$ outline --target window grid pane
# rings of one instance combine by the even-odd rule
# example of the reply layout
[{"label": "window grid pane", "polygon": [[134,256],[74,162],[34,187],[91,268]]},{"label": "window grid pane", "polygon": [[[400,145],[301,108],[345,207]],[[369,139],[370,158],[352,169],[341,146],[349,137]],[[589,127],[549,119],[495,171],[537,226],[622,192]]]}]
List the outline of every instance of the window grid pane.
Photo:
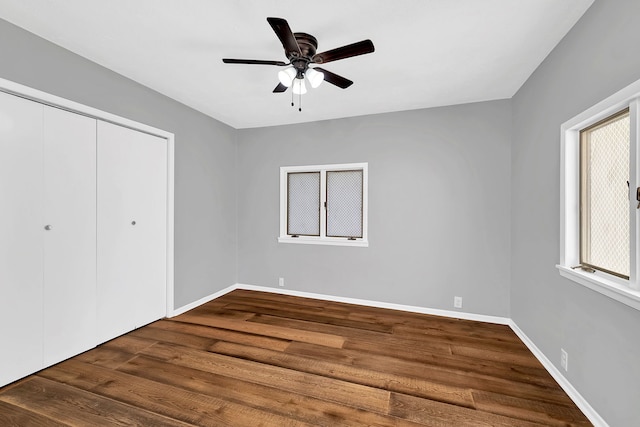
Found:
[{"label": "window grid pane", "polygon": [[320,236],[320,172],[297,172],[287,174],[287,195],[288,199],[287,204],[287,235]]},{"label": "window grid pane", "polygon": [[348,171],[327,171],[326,182],[327,201],[326,218],[326,225],[327,229],[326,234],[329,237],[344,237],[361,238],[363,226],[363,170],[350,170]]},{"label": "window grid pane", "polygon": [[629,221],[629,198],[630,190],[628,186],[629,172],[630,125],[628,111],[624,111],[596,125],[581,132],[581,234],[580,238],[581,254],[581,263],[628,279],[630,270]]}]

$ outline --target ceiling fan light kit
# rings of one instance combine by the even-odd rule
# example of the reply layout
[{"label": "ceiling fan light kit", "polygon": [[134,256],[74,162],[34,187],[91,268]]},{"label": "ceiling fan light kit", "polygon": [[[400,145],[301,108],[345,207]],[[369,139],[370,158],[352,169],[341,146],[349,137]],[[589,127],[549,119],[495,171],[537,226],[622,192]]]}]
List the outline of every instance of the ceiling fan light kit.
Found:
[{"label": "ceiling fan light kit", "polygon": [[[300,96],[306,93],[305,76],[312,88],[318,88],[323,80],[340,88],[345,89],[352,85],[353,81],[321,68],[314,65],[329,62],[374,52],[375,48],[371,40],[365,40],[320,53],[316,53],[317,45],[317,39],[310,34],[297,32],[293,33],[285,19],[270,17],[267,20],[282,44],[289,63],[285,63],[281,61],[238,59],[223,58],[223,62],[229,64],[244,64],[286,66],[288,67],[278,72],[279,85],[272,92],[277,93],[285,92],[291,86],[292,93]],[[316,66],[312,69],[310,65]]]},{"label": "ceiling fan light kit", "polygon": [[[298,71],[293,67],[288,67],[278,72],[278,76],[280,83],[288,88],[293,84],[294,86],[293,90],[296,94],[295,88],[305,84],[304,83],[303,77],[307,78],[312,88],[318,88],[324,79],[324,74],[313,69],[309,68],[304,74],[304,77],[298,76]],[[301,93],[306,93],[306,89],[305,91]]]},{"label": "ceiling fan light kit", "polygon": [[293,83],[293,87],[292,90],[293,94],[300,95],[307,93],[306,85],[305,84],[304,79],[300,79],[296,78]]},{"label": "ceiling fan light kit", "polygon": [[316,88],[320,86],[320,85],[324,79],[324,73],[314,70],[316,69],[309,68],[305,74],[305,76],[308,80],[312,88]]},{"label": "ceiling fan light kit", "polygon": [[290,87],[297,75],[297,72],[294,67],[290,66],[278,72],[278,77],[280,81],[284,86],[289,87]]}]

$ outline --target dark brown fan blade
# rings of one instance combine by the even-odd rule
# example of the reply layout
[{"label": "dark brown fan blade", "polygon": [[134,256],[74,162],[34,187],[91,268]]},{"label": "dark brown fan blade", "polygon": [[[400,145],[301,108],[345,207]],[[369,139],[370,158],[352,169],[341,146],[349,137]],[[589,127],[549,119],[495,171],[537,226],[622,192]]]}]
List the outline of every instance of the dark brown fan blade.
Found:
[{"label": "dark brown fan blade", "polygon": [[340,88],[345,89],[352,85],[353,81],[319,67],[314,67],[314,69],[324,74],[324,80],[327,82],[337,86]]},{"label": "dark brown fan blade", "polygon": [[365,54],[374,52],[375,49],[372,41],[367,39],[362,41],[317,54],[312,58],[313,62],[320,64]]},{"label": "dark brown fan blade", "polygon": [[223,62],[227,64],[244,64],[267,65],[271,65],[284,66],[287,64],[282,61],[260,60],[239,59],[235,59],[223,58]]},{"label": "dark brown fan blade", "polygon": [[301,53],[299,46],[294,35],[285,19],[272,17],[268,17],[267,20],[273,29],[277,36],[281,42],[284,48],[288,58],[290,53],[295,53],[299,56]]},{"label": "dark brown fan blade", "polygon": [[289,88],[281,83],[280,82],[273,91],[273,93],[279,93],[284,92]]}]

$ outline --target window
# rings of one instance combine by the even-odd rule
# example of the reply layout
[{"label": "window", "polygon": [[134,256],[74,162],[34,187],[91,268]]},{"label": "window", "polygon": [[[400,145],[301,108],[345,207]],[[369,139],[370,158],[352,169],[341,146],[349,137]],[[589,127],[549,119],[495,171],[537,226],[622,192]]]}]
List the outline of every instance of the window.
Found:
[{"label": "window", "polygon": [[630,140],[629,110],[625,110],[580,131],[580,265],[606,272],[629,280],[630,259],[629,244],[629,153]]},{"label": "window", "polygon": [[638,81],[607,99],[563,124],[561,130],[561,208],[560,261],[557,266],[561,275],[621,302],[640,310],[640,172],[639,167],[640,85]]},{"label": "window", "polygon": [[323,244],[353,246],[368,246],[367,233],[367,195],[368,163],[363,163],[351,164],[290,167],[280,167],[280,231],[279,242],[286,243]]}]

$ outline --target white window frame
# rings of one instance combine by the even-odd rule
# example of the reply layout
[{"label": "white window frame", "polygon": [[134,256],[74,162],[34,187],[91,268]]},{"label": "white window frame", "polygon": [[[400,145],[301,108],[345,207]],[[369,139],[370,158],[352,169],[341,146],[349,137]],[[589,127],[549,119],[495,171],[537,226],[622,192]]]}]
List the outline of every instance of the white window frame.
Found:
[{"label": "white window frame", "polygon": [[[638,149],[640,145],[640,79],[561,125],[560,182],[560,260],[557,266],[560,275],[640,311],[640,308],[640,237],[640,209],[637,209],[636,188],[640,187],[640,154]],[[628,280],[602,271],[589,272],[576,267],[580,265],[580,131],[629,107],[631,137],[630,144],[630,174],[629,178],[630,188],[630,276]]]},{"label": "white window frame", "polygon": [[[278,239],[279,243],[332,245],[343,246],[368,247],[368,163],[352,163],[348,164],[313,165],[305,166],[285,166],[280,168],[280,231]],[[320,236],[305,236],[293,237],[287,234],[287,177],[288,173],[304,172],[320,172],[321,183],[320,188],[320,201],[321,209],[326,209],[324,208],[326,200],[326,171],[340,171],[342,170],[362,170],[363,176],[363,198],[362,202],[363,206],[362,219],[362,237],[354,240],[340,237],[330,237],[326,236],[326,211],[324,210],[320,216]]]}]

